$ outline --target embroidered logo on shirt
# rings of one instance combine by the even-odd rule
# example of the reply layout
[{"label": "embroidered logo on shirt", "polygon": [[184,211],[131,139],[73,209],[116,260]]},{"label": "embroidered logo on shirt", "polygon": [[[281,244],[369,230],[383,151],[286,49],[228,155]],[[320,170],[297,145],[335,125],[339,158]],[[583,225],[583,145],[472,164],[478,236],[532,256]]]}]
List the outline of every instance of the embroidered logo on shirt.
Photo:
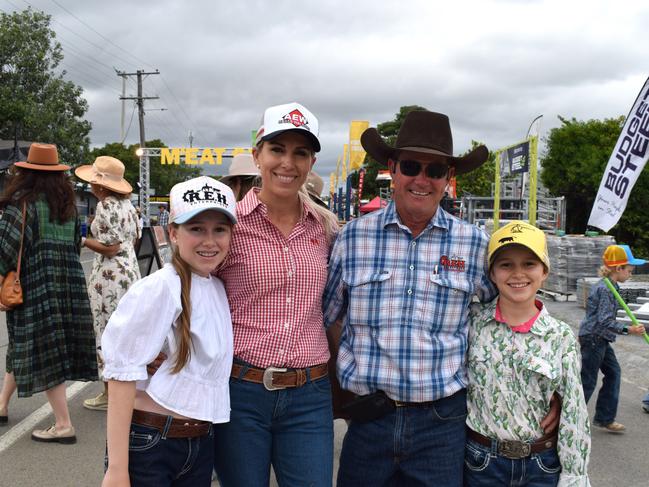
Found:
[{"label": "embroidered logo on shirt", "polygon": [[440,259],[440,264],[444,269],[448,271],[461,272],[465,272],[466,268],[466,263],[464,259],[460,257],[456,256],[449,257],[444,254]]},{"label": "embroidered logo on shirt", "polygon": [[312,237],[311,242],[312,244],[317,246],[318,244],[319,246],[319,241],[317,239],[313,238]]}]

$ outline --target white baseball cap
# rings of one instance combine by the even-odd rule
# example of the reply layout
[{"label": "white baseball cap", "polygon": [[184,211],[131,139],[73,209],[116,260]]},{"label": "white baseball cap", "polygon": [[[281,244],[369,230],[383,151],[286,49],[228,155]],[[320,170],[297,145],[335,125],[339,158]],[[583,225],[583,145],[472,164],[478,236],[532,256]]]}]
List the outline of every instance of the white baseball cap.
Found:
[{"label": "white baseball cap", "polygon": [[177,224],[183,224],[203,211],[215,210],[225,214],[234,225],[237,221],[235,213],[236,201],[232,190],[226,185],[212,178],[206,176],[202,176],[174,185],[170,192],[170,221]]},{"label": "white baseball cap", "polygon": [[273,106],[266,109],[262,118],[261,125],[257,133],[256,140],[256,144],[262,141],[270,140],[287,131],[292,130],[302,132],[312,142],[314,151],[319,152],[321,148],[318,137],[319,129],[318,120],[307,108],[296,102],[286,104]]}]

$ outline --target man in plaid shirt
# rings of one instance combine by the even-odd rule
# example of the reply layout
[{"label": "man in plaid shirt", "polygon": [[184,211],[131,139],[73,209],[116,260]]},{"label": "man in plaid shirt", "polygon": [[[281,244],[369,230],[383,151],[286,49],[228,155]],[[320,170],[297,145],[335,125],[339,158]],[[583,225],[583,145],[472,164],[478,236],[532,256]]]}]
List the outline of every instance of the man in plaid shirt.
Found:
[{"label": "man in plaid shirt", "polygon": [[[482,165],[488,157],[488,149],[481,145],[463,157],[454,157],[448,116],[426,111],[415,111],[407,114],[394,147],[388,146],[373,127],[361,136],[361,144],[375,160],[389,167],[394,185],[393,201],[384,209],[349,223],[341,231],[333,248],[324,300],[324,320],[335,343],[339,342],[337,372],[342,388],[359,395],[384,394],[387,408],[378,419],[352,418],[341,452],[338,486],[429,485],[462,486],[465,433],[467,379],[465,365],[468,325],[468,306],[474,294],[484,301],[492,300],[496,291],[488,277],[486,256],[489,237],[476,227],[451,216],[440,207],[449,179],[455,175],[468,172]],[[342,328],[333,324],[342,318]]]},{"label": "man in plaid shirt", "polygon": [[162,226],[166,229],[168,225],[169,221],[169,213],[164,205],[159,205],[159,209],[158,226]]}]

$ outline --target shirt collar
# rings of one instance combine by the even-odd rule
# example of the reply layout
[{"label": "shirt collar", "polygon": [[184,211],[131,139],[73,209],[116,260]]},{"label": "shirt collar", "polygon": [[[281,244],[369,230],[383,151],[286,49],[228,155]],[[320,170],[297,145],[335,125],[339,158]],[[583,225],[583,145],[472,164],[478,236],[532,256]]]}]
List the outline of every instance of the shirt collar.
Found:
[{"label": "shirt collar", "polygon": [[[392,200],[383,211],[383,219],[382,223],[384,228],[392,224],[396,225],[403,228],[407,227],[402,223],[397,211],[395,202]],[[427,225],[424,231],[425,232],[434,227],[437,227],[448,231],[450,224],[449,219],[447,214],[440,205],[435,213]]]},{"label": "shirt collar", "polygon": [[[540,310],[533,323],[529,331],[531,333],[541,336],[545,336],[551,328],[547,322],[548,312],[542,301],[538,300],[535,300],[535,304]],[[498,297],[491,302],[489,304],[486,311],[491,318],[495,321],[505,324],[497,311]]]},{"label": "shirt collar", "polygon": [[[244,197],[242,200],[238,202],[236,208],[238,216],[243,218],[251,214],[256,210],[265,216],[267,213],[267,206],[258,198],[258,194],[261,188],[252,188]],[[307,204],[303,203],[303,210],[302,214],[303,216],[302,221],[306,218],[313,218],[317,220],[317,216],[315,213]]]}]

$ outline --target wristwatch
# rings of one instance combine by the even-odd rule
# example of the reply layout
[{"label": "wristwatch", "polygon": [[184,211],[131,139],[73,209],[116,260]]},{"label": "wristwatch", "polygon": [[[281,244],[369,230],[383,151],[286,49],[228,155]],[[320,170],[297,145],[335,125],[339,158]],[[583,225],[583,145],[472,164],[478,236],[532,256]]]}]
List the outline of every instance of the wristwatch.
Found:
[{"label": "wristwatch", "polygon": [[621,332],[622,335],[628,335],[629,331],[628,332],[628,327],[625,325],[624,325]]}]

